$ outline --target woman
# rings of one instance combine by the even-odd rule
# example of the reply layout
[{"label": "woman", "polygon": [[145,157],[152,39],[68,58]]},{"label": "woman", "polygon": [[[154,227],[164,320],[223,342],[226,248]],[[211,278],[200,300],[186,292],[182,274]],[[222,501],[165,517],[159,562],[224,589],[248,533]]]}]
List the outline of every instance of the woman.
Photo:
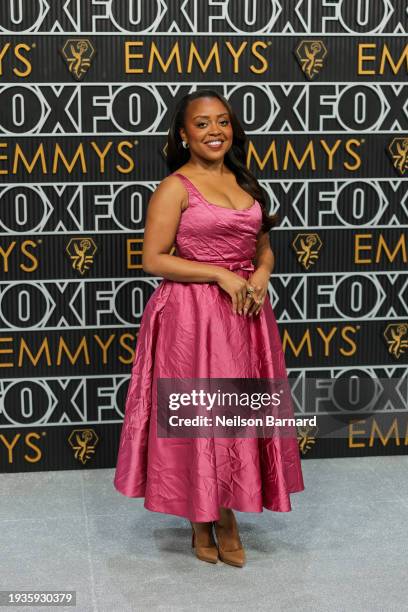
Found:
[{"label": "woman", "polygon": [[[290,494],[304,489],[296,437],[281,439],[201,437],[165,438],[157,435],[157,378],[285,378],[286,372],[281,342],[268,294],[268,284],[275,260],[269,242],[269,230],[276,224],[276,217],[266,214],[266,193],[246,167],[244,145],[246,137],[233,110],[225,98],[213,90],[199,90],[182,98],[175,110],[168,136],[166,163],[172,173],[160,183],[149,202],[144,236],[143,269],[154,277],[163,278],[146,305],[140,327],[126,404],[114,482],[118,491],[127,496],[145,498],[144,506],[152,511],[169,513],[189,519],[192,527],[192,544],[199,559],[215,563],[218,559],[238,567],[244,566],[245,555],[233,509],[244,512],[263,512],[263,507],[275,511],[291,511]],[[177,250],[170,254],[174,242]]]}]

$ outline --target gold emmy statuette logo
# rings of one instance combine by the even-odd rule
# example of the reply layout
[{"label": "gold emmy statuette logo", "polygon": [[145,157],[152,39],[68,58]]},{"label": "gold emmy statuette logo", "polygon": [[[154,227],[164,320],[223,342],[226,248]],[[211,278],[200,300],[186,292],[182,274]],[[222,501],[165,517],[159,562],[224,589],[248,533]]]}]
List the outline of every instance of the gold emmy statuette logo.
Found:
[{"label": "gold emmy statuette logo", "polygon": [[387,150],[391,158],[394,168],[402,175],[404,175],[406,170],[408,170],[408,136],[400,137],[394,138],[388,146]]},{"label": "gold emmy statuette logo", "polygon": [[298,445],[301,452],[304,455],[310,450],[315,443],[318,431],[318,426],[312,427],[307,425],[303,426],[297,426],[297,435]]},{"label": "gold emmy statuette logo", "polygon": [[327,54],[327,50],[324,44],[321,40],[305,40],[300,42],[295,51],[295,55],[305,76],[310,80],[320,73],[323,67],[323,60]]},{"label": "gold emmy statuette logo", "polygon": [[99,439],[97,435],[93,429],[74,429],[67,440],[75,452],[74,457],[84,464],[91,458],[95,451],[95,447]]},{"label": "gold emmy statuette logo", "polygon": [[66,248],[66,250],[73,262],[72,266],[74,270],[78,270],[83,275],[90,267],[94,260],[94,255],[97,249],[96,245],[92,238],[72,238]]},{"label": "gold emmy statuette logo", "polygon": [[95,50],[89,39],[68,39],[61,51],[61,53],[73,77],[77,80],[81,80],[87,72],[91,64],[91,61],[95,54]]},{"label": "gold emmy statuette logo", "polygon": [[398,359],[404,353],[408,346],[407,331],[408,333],[408,323],[397,323],[387,325],[384,334],[388,347],[388,352],[396,358]]},{"label": "gold emmy statuette logo", "polygon": [[307,234],[297,234],[291,245],[296,252],[298,261],[305,269],[309,269],[314,264],[316,259],[318,259],[320,250],[322,246],[322,242],[317,233],[311,233]]}]

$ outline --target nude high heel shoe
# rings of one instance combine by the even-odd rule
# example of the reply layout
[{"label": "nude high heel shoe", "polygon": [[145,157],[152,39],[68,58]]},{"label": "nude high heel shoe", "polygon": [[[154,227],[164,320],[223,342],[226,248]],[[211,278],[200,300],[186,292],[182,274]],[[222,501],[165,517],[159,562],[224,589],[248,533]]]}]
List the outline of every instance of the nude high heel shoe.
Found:
[{"label": "nude high heel shoe", "polygon": [[[198,559],[211,563],[217,563],[218,559],[218,549],[214,542],[211,546],[205,546],[198,542],[198,539],[195,532],[193,523],[190,521],[192,529],[192,548],[195,548],[195,553]],[[209,523],[210,529],[211,540],[213,540],[212,529],[212,523]]]},{"label": "nude high heel shoe", "polygon": [[238,567],[243,567],[246,561],[245,554],[239,534],[236,520],[233,513],[231,513],[231,522],[230,524],[214,522],[214,526],[218,544],[218,550],[219,558],[225,563]]}]

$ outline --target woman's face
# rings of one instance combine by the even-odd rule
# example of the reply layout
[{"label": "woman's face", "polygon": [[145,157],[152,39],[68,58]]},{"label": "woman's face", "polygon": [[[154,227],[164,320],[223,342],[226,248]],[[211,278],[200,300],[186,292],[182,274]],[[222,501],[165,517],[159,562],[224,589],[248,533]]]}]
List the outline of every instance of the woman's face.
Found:
[{"label": "woman's face", "polygon": [[[232,145],[233,139],[233,131],[231,125],[228,111],[224,105],[218,98],[207,97],[203,97],[194,100],[189,103],[186,110],[185,123],[185,129],[180,129],[180,134],[184,140],[189,144],[190,153],[192,157],[197,156],[209,161],[222,159]],[[220,145],[210,145],[208,141],[221,141]]]}]

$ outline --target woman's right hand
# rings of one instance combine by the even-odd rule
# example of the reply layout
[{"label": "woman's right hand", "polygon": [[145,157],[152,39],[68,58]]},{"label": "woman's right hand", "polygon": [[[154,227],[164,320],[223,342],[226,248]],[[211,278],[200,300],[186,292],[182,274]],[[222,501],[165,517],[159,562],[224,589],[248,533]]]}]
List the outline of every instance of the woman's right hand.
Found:
[{"label": "woman's right hand", "polygon": [[216,282],[224,291],[230,295],[232,302],[232,309],[234,314],[238,313],[243,314],[244,305],[247,298],[247,289],[250,285],[245,278],[225,268],[221,268]]}]

